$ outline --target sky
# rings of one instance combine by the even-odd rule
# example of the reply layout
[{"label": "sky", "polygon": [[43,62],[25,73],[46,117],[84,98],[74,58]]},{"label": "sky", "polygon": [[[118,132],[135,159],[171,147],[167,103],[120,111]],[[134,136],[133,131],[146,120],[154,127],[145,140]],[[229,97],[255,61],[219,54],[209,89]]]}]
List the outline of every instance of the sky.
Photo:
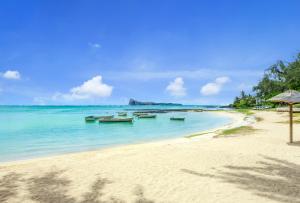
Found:
[{"label": "sky", "polygon": [[35,0],[1,0],[0,5],[0,104],[19,105],[57,105],[66,104],[70,105],[127,104],[129,99],[133,98],[144,101],[171,102],[187,104],[229,104],[242,89],[251,94],[252,88],[259,80],[267,68],[278,60],[291,61],[300,50],[300,0],[254,0],[250,1],[238,0],[181,0],[94,0]]}]

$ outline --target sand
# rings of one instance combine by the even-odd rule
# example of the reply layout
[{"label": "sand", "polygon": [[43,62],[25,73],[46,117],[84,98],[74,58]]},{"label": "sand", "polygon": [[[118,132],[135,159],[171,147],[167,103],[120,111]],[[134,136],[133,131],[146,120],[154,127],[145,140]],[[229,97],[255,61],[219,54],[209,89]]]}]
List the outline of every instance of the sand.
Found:
[{"label": "sand", "polygon": [[[288,114],[269,111],[257,111],[254,115],[263,119],[259,122],[245,122],[239,113],[226,113],[235,118],[235,122],[226,128],[241,125],[250,125],[256,130],[252,133],[244,135],[234,135],[212,138],[217,133],[213,131],[207,134],[189,138],[183,138],[117,147],[95,151],[70,154],[52,157],[0,164],[0,202],[43,202],[47,203],[84,202],[98,203],[107,202],[136,202],[143,203],[158,202],[162,203],[177,202],[181,203],[208,202],[226,202],[230,203],[241,202],[300,202],[300,144],[288,145],[288,124],[282,123],[288,119]],[[300,125],[296,124],[294,128],[295,132],[295,140],[300,140]]]}]

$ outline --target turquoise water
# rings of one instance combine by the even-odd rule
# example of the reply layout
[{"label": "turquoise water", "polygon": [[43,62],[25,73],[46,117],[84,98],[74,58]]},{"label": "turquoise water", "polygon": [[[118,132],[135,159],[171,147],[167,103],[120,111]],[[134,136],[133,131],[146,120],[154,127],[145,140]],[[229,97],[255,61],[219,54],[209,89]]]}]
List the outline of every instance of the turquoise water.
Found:
[{"label": "turquoise water", "polygon": [[[199,108],[199,106],[139,106],[135,107],[129,106],[0,106],[0,161],[8,161],[60,154],[97,149],[116,145],[179,137],[188,134],[220,126],[230,122],[229,118],[215,115],[207,112],[195,113],[188,113],[182,112],[157,114],[157,119],[135,119],[133,124],[125,123],[85,123],[84,117],[90,115],[111,115],[117,112],[127,110],[129,115],[133,112],[127,109],[162,108]],[[186,117],[186,121],[169,121],[170,116],[182,116]]]}]

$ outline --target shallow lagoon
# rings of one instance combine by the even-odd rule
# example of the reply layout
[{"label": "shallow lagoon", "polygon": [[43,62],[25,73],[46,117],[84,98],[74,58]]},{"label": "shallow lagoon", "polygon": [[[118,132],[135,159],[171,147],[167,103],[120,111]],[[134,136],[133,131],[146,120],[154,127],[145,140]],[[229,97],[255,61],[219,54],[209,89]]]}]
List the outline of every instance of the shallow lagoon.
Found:
[{"label": "shallow lagoon", "polygon": [[[0,106],[0,161],[7,161],[25,159],[37,157],[83,151],[98,149],[111,146],[149,141],[179,137],[188,134],[224,125],[230,122],[230,118],[225,117],[206,112],[185,112],[167,113],[157,114],[157,119],[135,119],[133,123],[85,123],[84,117],[90,115],[111,115],[117,112],[133,108],[128,106]],[[185,121],[169,121],[170,116],[175,116],[186,117]],[[199,106],[177,106],[172,108],[199,108]],[[167,108],[164,106],[150,106],[149,108]],[[136,109],[140,109],[145,108],[145,106],[137,106]],[[128,111],[129,117],[133,111]]]}]

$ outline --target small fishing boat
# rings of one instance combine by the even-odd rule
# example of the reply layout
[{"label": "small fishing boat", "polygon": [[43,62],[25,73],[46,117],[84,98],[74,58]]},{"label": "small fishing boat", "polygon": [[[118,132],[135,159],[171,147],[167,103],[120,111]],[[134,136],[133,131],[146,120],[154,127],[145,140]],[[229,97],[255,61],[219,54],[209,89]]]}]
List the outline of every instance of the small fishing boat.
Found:
[{"label": "small fishing boat", "polygon": [[144,115],[138,115],[138,118],[156,118],[156,115],[153,115],[148,114]]},{"label": "small fishing boat", "polygon": [[101,119],[110,119],[114,117],[115,116],[109,115],[111,116],[95,116],[94,118],[98,120]]},{"label": "small fishing boat", "polygon": [[118,116],[127,116],[127,113],[125,112],[118,112]]},{"label": "small fishing boat", "polygon": [[107,119],[109,118],[105,118],[103,119],[99,119],[99,122],[102,123],[106,123],[121,122],[128,122],[132,123],[133,122],[133,118],[113,118]]},{"label": "small fishing boat", "polygon": [[148,113],[138,112],[134,112],[133,115],[136,116],[144,115],[148,115]]},{"label": "small fishing boat", "polygon": [[96,118],[93,116],[87,116],[86,118],[85,116],[85,121],[88,122],[92,122],[96,121]]},{"label": "small fishing boat", "polygon": [[183,117],[171,117],[170,120],[180,121],[184,121],[186,119]]}]

